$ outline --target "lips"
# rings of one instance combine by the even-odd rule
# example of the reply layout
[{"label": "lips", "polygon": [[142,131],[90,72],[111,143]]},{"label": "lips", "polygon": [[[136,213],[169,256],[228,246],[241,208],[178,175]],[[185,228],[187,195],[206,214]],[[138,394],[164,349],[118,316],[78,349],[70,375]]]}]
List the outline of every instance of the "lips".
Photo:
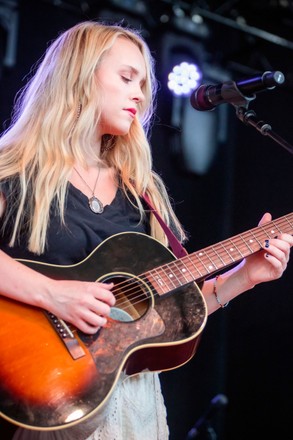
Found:
[{"label": "lips", "polygon": [[137,111],[135,108],[125,108],[127,109],[123,109],[131,114],[131,116],[135,117],[134,116],[136,115]]}]

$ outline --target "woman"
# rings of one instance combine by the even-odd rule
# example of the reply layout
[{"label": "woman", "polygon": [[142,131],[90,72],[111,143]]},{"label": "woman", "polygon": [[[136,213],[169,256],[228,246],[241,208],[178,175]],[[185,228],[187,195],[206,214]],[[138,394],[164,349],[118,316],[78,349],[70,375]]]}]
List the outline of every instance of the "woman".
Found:
[{"label": "woman", "polygon": [[[112,292],[113,283],[52,279],[16,261],[21,258],[61,265],[75,264],[88,256],[96,246],[111,235],[126,231],[135,231],[149,234],[167,246],[167,237],[153,214],[148,215],[143,195],[147,193],[153,206],[181,241],[185,240],[184,231],[173,211],[161,178],[152,171],[152,161],[147,135],[152,116],[156,85],[150,51],[139,34],[118,26],[109,26],[93,22],[84,22],[63,33],[48,49],[34,76],[19,98],[13,123],[0,140],[0,166],[2,235],[1,239],[0,290],[9,298],[47,310],[87,334],[94,335],[105,325],[116,300]],[[19,428],[14,439],[161,439],[168,439],[165,409],[157,373],[142,373],[126,379],[121,378],[102,410],[81,423],[59,430],[42,431]],[[219,278],[205,282],[202,291],[210,314],[238,295],[261,282],[273,280],[281,276],[286,267],[293,239],[288,233],[266,242],[266,249],[245,259],[235,268],[225,273]],[[260,224],[271,220],[270,214],[265,214]]]}]

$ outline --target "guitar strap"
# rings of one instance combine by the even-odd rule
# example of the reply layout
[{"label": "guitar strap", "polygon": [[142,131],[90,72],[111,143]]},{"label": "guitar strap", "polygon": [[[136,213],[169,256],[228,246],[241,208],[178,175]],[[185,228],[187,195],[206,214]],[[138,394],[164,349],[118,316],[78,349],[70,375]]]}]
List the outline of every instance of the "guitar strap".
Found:
[{"label": "guitar strap", "polygon": [[174,254],[177,258],[180,258],[188,254],[187,253],[187,252],[175,235],[152,205],[152,204],[147,194],[143,194],[143,198],[146,203],[157,219],[159,223],[164,231],[168,239],[169,243],[170,246]]}]

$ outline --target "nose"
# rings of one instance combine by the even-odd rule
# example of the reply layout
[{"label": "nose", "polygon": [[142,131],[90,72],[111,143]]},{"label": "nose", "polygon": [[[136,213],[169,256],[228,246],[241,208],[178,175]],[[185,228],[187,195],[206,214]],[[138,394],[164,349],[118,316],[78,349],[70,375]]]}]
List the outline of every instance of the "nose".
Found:
[{"label": "nose", "polygon": [[145,100],[145,96],[140,85],[138,86],[137,86],[133,93],[132,100],[137,103],[143,102]]}]

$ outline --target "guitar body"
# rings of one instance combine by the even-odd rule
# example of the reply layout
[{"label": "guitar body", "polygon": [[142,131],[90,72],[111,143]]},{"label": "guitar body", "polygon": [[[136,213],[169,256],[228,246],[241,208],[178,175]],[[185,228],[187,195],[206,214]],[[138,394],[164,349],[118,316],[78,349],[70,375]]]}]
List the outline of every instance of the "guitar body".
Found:
[{"label": "guitar body", "polygon": [[[89,281],[114,282],[116,305],[106,327],[101,329],[93,337],[71,328],[74,342],[83,353],[75,359],[44,311],[0,296],[0,349],[0,413],[7,421],[32,429],[47,430],[64,428],[80,422],[100,410],[110,396],[121,374],[133,375],[145,370],[158,371],[176,368],[188,361],[194,354],[207,318],[206,304],[197,285],[191,282],[167,294],[159,294],[147,273],[158,267],[172,262],[176,259],[171,252],[157,241],[143,234],[135,233],[122,233],[109,238],[82,262],[69,266],[59,266],[21,260],[24,264],[54,279],[71,279]],[[124,291],[118,288],[124,284]]]}]

